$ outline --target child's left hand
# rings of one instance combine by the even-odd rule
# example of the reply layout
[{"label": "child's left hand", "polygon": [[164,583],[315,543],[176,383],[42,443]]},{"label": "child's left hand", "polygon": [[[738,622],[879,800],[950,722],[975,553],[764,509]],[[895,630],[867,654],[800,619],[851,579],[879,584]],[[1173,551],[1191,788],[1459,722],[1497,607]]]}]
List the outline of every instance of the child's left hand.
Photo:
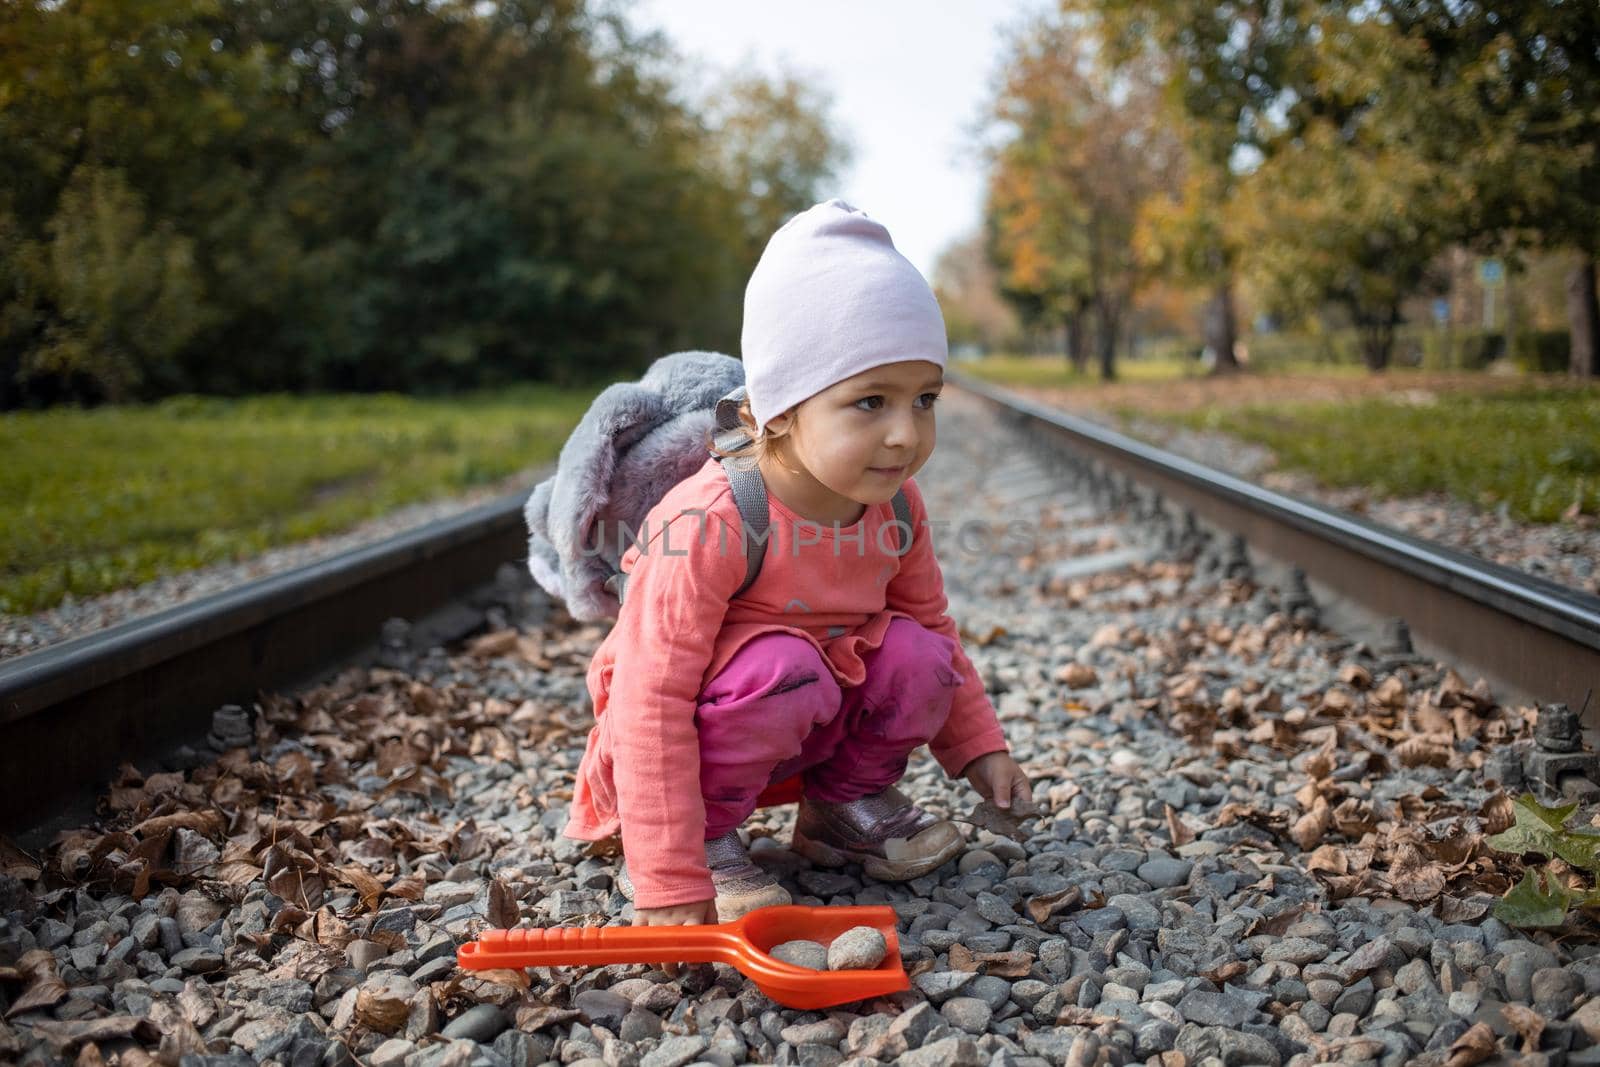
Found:
[{"label": "child's left hand", "polygon": [[1001,809],[1009,809],[1013,803],[1028,805],[1032,802],[1031,787],[1023,771],[1008,752],[998,751],[975,758],[964,768],[963,774],[981,795]]}]

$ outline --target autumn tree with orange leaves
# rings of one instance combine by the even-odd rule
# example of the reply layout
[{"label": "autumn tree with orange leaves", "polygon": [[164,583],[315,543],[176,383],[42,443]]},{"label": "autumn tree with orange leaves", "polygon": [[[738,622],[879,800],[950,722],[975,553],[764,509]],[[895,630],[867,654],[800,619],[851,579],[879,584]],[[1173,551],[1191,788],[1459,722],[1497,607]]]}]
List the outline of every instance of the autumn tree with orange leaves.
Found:
[{"label": "autumn tree with orange leaves", "polygon": [[990,117],[1001,132],[998,142],[989,147],[991,169],[986,214],[991,251],[1001,271],[1003,289],[1027,322],[1057,324],[1065,329],[1069,354],[1085,362],[1082,338],[1091,331],[1101,377],[1114,378],[1116,356],[1126,317],[1146,271],[1135,251],[1135,230],[1142,204],[1172,182],[1180,147],[1160,120],[1160,82],[1135,70],[1112,71],[1102,60],[1103,44],[1096,21],[1083,16],[1046,14],[1024,25],[1007,40],[1003,77],[990,107]]}]

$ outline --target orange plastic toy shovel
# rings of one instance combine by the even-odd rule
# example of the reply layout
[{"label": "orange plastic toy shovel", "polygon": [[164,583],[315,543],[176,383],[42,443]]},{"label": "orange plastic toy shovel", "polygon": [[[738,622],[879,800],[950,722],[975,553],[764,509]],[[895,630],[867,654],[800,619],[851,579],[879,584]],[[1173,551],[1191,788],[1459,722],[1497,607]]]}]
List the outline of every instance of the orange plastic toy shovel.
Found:
[{"label": "orange plastic toy shovel", "polygon": [[[471,970],[542,966],[682,962],[723,962],[742,972],[772,1001],[790,1008],[817,1009],[910,989],[898,947],[895,910],[887,906],[817,906],[783,905],[755,909],[733,922],[713,925],[639,927],[575,927],[489,931],[458,949],[458,966]],[[847,930],[862,925],[876,927],[885,937],[887,953],[877,968],[818,971],[777,960],[769,954],[774,946],[800,938],[826,944]]]}]

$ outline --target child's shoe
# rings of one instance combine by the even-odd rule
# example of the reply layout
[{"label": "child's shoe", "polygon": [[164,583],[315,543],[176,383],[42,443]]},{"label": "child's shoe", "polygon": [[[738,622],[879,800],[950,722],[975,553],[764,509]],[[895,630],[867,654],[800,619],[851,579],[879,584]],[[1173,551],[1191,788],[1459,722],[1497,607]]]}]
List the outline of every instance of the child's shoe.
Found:
[{"label": "child's shoe", "polygon": [[[730,922],[759,907],[791,904],[792,897],[778,882],[776,877],[751,861],[736,828],[720,837],[705,842],[706,856],[716,894],[715,898],[719,922]],[[631,902],[634,898],[634,889],[624,861],[619,866],[616,884],[619,892]]]},{"label": "child's shoe", "polygon": [[802,797],[792,842],[793,850],[821,866],[838,867],[852,860],[861,863],[867,875],[881,881],[906,881],[934,870],[963,851],[965,840],[955,825],[922,810],[892,786],[882,792],[846,803],[829,803]]}]

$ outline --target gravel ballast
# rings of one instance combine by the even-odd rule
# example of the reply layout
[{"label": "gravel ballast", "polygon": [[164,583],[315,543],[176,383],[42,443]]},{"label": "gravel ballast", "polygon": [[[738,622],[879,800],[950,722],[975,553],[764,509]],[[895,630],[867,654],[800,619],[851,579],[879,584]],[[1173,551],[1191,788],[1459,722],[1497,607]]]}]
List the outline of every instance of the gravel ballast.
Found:
[{"label": "gravel ballast", "polygon": [[1482,847],[1510,803],[1491,776],[1494,750],[1529,736],[1531,717],[1442,665],[1362,646],[1294,619],[1279,595],[1215,545],[1186,560],[1129,513],[1107,514],[959,394],[942,408],[940,448],[920,478],[933,516],[1003,529],[1021,519],[1035,532],[1030,551],[961,550],[954,529],[936,535],[954,616],[1034,789],[1040,812],[1014,826],[973,810],[978,796],[919,751],[901,788],[936,814],[967,819],[968,850],[935,872],[903,884],[876,883],[854,866],[820,873],[787,848],[794,807],[763,808],[745,826],[756,861],[779,875],[797,903],[892,905],[911,990],[822,1012],[781,1009],[726,965],[685,965],[676,981],[646,965],[466,973],[454,968],[454,948],[492,925],[628,924],[613,851],[560,838],[573,778],[590,726],[583,671],[604,633],[535,601],[516,626],[391,667],[353,670],[316,691],[262,702],[247,746],[181,753],[170,767],[129,768],[106,793],[103,824],[66,833],[37,857],[9,847],[0,856],[0,1061],[23,1063],[444,1067],[681,1067],[692,1064],[1164,1065],[1471,1064],[1497,1055],[1530,1063],[1600,1064],[1600,957],[1583,939],[1515,931],[1491,916],[1492,900],[1521,875],[1515,861]]}]

